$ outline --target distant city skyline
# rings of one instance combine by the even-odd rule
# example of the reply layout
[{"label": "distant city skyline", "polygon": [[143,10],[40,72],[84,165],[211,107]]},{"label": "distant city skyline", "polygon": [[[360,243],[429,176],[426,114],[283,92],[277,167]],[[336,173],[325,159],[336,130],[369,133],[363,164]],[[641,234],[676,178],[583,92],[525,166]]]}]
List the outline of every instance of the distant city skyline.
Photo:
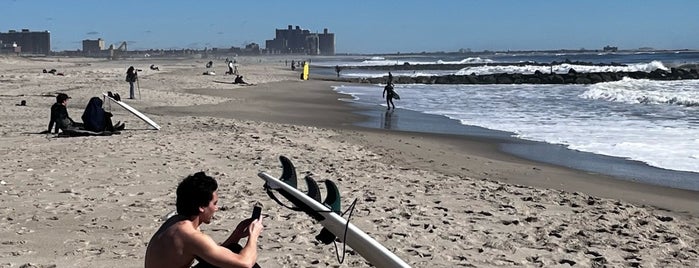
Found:
[{"label": "distant city skyline", "polygon": [[266,40],[274,38],[275,29],[285,29],[288,25],[299,26],[314,33],[322,33],[324,27],[335,34],[336,53],[415,53],[424,52],[469,50],[480,51],[583,49],[600,49],[607,45],[616,46],[621,50],[648,47],[659,49],[699,49],[699,21],[696,17],[699,1],[687,0],[647,1],[529,1],[507,0],[477,1],[454,1],[450,0],[422,1],[406,0],[398,2],[361,0],[355,1],[322,1],[312,0],[301,2],[279,1],[251,2],[216,1],[195,2],[187,1],[142,1],[125,0],[116,2],[78,1],[68,4],[45,0],[23,1],[3,1],[3,14],[0,18],[0,32],[25,29],[51,32],[51,50],[56,51],[81,49],[82,40],[103,38],[107,46],[126,41],[130,50],[158,49],[191,49],[241,47],[255,42],[264,48]]}]

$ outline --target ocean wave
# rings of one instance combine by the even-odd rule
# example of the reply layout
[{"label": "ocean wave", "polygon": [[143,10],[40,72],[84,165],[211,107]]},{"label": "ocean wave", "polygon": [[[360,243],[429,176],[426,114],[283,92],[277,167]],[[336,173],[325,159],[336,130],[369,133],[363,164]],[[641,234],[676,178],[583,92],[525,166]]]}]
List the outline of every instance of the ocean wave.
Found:
[{"label": "ocean wave", "polygon": [[468,75],[472,74],[481,75],[504,73],[515,74],[513,73],[532,74],[538,71],[544,73],[552,73],[550,72],[561,74],[568,73],[572,68],[577,72],[585,73],[598,72],[634,72],[638,71],[645,72],[651,72],[657,69],[668,70],[661,61],[653,61],[649,63],[641,63],[624,66],[606,65],[581,65],[571,64],[545,65],[500,65],[468,67],[462,69],[456,72],[456,75]]},{"label": "ocean wave", "polygon": [[600,83],[589,86],[588,90],[579,95],[580,98],[601,100],[634,104],[664,104],[677,105],[689,107],[695,107],[699,106],[699,81],[695,80],[669,81],[659,81],[643,79],[638,79],[624,78],[619,81]]},{"label": "ocean wave", "polygon": [[457,61],[446,61],[442,60],[430,61],[413,61],[395,60],[391,60],[380,57],[372,57],[371,59],[365,60],[361,62],[355,63],[348,63],[343,66],[382,66],[405,65],[418,65],[441,64],[476,64],[483,63],[481,64],[493,63],[494,61],[490,59],[485,59],[478,57],[471,57],[467,58]]}]

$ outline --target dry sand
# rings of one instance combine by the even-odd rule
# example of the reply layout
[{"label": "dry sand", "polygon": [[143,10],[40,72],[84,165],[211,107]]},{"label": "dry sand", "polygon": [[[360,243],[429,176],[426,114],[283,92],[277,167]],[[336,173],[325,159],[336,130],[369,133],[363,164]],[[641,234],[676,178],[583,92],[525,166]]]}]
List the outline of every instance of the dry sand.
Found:
[{"label": "dry sand", "polygon": [[[253,203],[262,201],[265,228],[260,243],[259,263],[264,267],[363,267],[370,266],[351,249],[343,264],[337,264],[334,247],[319,244],[313,237],[322,229],[309,216],[280,207],[266,196],[257,173],[263,171],[280,176],[279,154],[291,158],[300,174],[312,173],[319,179],[333,179],[341,191],[344,208],[356,198],[358,202],[351,221],[414,267],[495,266],[656,267],[699,266],[698,193],[636,184],[527,161],[498,153],[490,141],[450,136],[368,130],[352,127],[351,122],[361,119],[328,88],[337,82],[296,81],[297,73],[285,70],[282,58],[240,58],[240,70],[254,87],[213,82],[231,80],[221,59],[213,66],[218,76],[205,76],[204,59],[105,61],[93,59],[0,57],[0,168],[0,267],[142,267],[146,244],[167,213],[174,209],[174,188],[184,176],[202,170],[218,178],[221,210],[213,223],[201,229],[221,242],[240,220],[249,216]],[[128,96],[124,74],[129,64],[144,70],[140,75],[142,99],[126,101],[146,113],[163,127],[160,131],[148,130],[147,125],[114,105],[115,120],[127,121],[127,130],[116,136],[59,138],[37,133],[47,128],[50,107],[59,91],[73,96],[68,105],[70,116],[78,120],[89,98],[110,90]],[[66,76],[43,74],[40,70],[55,68]],[[147,69],[150,64],[159,65],[161,72]],[[25,99],[28,106],[14,106]]]}]

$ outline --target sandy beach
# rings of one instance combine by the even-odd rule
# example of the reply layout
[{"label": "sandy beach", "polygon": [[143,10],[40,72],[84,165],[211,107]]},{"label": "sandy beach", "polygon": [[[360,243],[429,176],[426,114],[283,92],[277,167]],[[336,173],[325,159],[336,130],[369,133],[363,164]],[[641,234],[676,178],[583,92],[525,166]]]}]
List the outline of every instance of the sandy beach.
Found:
[{"label": "sandy beach", "polygon": [[[320,80],[300,81],[297,73],[284,68],[283,58],[255,57],[237,59],[248,86],[231,84],[222,59],[215,60],[215,76],[204,75],[206,59],[145,59],[113,61],[77,58],[23,58],[0,56],[0,168],[0,267],[142,267],[147,242],[174,206],[176,185],[184,176],[203,170],[219,180],[220,210],[212,224],[201,227],[203,231],[221,242],[251,212],[254,202],[262,202],[265,229],[259,243],[259,264],[264,267],[370,267],[366,261],[350,249],[341,265],[336,259],[334,246],[321,244],[313,239],[322,227],[306,215],[279,206],[265,194],[258,172],[263,171],[275,176],[281,175],[280,154],[291,158],[299,174],[312,174],[319,180],[335,180],[342,195],[343,211],[356,198],[357,204],[351,221],[413,267],[488,267],[511,266],[540,267],[699,267],[699,193],[641,184],[520,159],[497,151],[497,143],[490,139],[361,128],[352,124],[364,118],[330,89],[345,82]],[[77,121],[90,98],[111,91],[127,97],[129,84],[124,81],[126,69],[132,65],[144,71],[139,73],[140,99],[126,101],[162,126],[158,132],[116,105],[112,105],[113,119],[127,123],[121,135],[60,138],[52,134],[36,134],[47,129],[50,107],[59,92],[70,94],[67,111]],[[42,69],[57,69],[63,76],[42,73]],[[159,65],[160,71],[147,69],[150,64]],[[16,106],[25,99],[27,106]]]}]

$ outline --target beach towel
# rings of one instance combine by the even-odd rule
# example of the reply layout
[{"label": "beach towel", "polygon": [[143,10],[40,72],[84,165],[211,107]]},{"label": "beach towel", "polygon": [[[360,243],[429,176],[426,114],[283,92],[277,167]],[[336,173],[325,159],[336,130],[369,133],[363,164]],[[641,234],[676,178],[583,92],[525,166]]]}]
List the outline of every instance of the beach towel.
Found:
[{"label": "beach towel", "polygon": [[57,137],[70,137],[91,136],[106,136],[117,135],[121,133],[118,131],[102,131],[98,132],[81,129],[72,129],[68,130],[65,130],[57,135]]}]

